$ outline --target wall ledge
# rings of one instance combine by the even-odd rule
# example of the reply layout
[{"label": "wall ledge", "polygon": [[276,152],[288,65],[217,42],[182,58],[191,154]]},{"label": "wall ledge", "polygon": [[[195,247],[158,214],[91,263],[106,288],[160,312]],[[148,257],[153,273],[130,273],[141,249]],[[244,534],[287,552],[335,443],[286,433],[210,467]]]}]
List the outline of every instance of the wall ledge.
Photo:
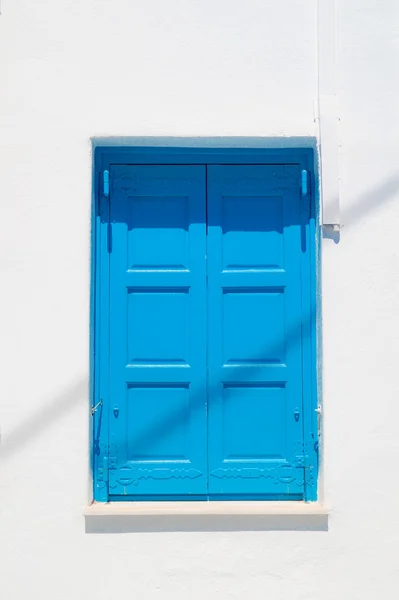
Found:
[{"label": "wall ledge", "polygon": [[135,502],[93,503],[84,510],[86,533],[114,533],[162,531],[249,531],[276,530],[327,531],[329,511],[325,506],[319,503],[291,502],[234,502],[212,501],[214,502]]}]

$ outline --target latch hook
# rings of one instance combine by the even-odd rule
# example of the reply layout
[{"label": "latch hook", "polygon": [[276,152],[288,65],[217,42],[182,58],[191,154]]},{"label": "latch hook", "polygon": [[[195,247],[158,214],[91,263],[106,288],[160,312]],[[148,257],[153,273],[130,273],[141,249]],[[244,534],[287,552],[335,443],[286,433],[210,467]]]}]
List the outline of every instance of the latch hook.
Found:
[{"label": "latch hook", "polygon": [[103,403],[101,398],[100,400],[95,406],[91,407],[91,415],[93,416],[94,414]]}]

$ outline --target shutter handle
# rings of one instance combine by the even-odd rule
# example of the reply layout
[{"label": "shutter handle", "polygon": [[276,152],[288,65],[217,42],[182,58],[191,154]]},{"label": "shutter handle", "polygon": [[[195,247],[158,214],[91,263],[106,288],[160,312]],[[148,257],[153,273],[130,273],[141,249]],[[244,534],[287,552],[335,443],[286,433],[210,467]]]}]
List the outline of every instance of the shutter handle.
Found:
[{"label": "shutter handle", "polygon": [[119,408],[118,406],[114,406],[113,411],[115,418],[118,418],[119,414]]},{"label": "shutter handle", "polygon": [[298,408],[297,407],[294,411],[294,418],[296,422],[298,422],[300,417],[300,412]]}]

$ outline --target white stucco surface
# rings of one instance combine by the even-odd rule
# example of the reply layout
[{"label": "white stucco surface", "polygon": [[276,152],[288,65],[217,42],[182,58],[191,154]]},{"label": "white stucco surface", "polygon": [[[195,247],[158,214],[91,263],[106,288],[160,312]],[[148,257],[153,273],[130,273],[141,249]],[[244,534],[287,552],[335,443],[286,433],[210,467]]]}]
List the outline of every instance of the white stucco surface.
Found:
[{"label": "white stucco surface", "polygon": [[344,225],[339,243],[326,236],[322,242],[324,460],[323,493],[331,511],[328,531],[219,531],[86,534],[82,513],[90,494],[88,415],[91,158],[91,136],[315,136],[318,130],[314,117],[314,102],[318,93],[316,0],[135,0],[13,0],[3,0],[0,21],[0,270],[1,284],[0,307],[0,596],[6,599],[75,600],[132,597],[142,600],[173,599],[372,600],[397,597],[399,586],[399,434],[399,266],[398,233],[399,214],[398,5],[394,0],[338,0],[337,88],[339,108],[341,218]]}]

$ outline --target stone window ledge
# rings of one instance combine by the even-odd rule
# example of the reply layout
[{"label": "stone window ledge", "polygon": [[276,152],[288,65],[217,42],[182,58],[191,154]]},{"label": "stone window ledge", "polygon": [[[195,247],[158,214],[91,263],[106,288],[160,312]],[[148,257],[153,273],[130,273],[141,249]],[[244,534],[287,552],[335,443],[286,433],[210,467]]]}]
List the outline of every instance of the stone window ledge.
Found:
[{"label": "stone window ledge", "polygon": [[87,507],[84,512],[87,533],[111,533],[173,531],[258,531],[275,530],[328,531],[329,510],[325,506],[317,502],[307,502],[230,501],[194,502],[128,502],[94,503]]}]

